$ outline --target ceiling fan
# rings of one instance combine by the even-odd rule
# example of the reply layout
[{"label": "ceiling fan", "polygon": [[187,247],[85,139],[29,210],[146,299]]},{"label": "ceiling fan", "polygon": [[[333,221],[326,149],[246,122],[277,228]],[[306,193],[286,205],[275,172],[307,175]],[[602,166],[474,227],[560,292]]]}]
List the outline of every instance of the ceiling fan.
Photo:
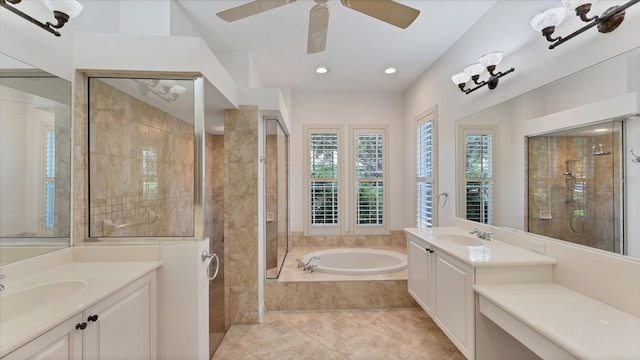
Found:
[{"label": "ceiling fan", "polygon": [[[396,2],[392,0],[340,0],[342,5],[346,7],[403,29],[407,28],[417,17],[421,11]],[[307,53],[311,54],[325,51],[329,14],[328,0],[314,0],[316,4],[310,11],[307,47]],[[297,0],[254,0],[254,1],[216,13],[222,19],[228,22],[232,22],[238,20],[264,12],[288,4],[295,2]]]}]

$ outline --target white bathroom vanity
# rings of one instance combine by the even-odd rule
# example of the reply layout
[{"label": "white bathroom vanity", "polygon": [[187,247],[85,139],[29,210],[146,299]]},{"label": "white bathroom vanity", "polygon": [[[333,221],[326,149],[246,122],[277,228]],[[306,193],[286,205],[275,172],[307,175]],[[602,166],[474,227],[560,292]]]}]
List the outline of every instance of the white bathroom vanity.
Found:
[{"label": "white bathroom vanity", "polygon": [[85,249],[74,252],[71,248],[2,268],[8,281],[2,281],[5,288],[0,295],[0,359],[108,359],[121,358],[152,359],[157,358],[156,310],[156,271],[161,265],[161,261],[110,261],[100,256],[97,248],[92,254]]},{"label": "white bathroom vanity", "polygon": [[[468,359],[486,359],[507,358],[530,359],[640,359],[640,318],[619,308],[607,303],[608,295],[597,300],[562,284],[570,265],[555,257],[544,255],[545,246],[553,248],[556,244],[548,244],[546,240],[486,226],[481,230],[494,232],[491,240],[481,240],[469,234],[469,229],[475,223],[460,221],[461,227],[406,228],[409,267],[408,284],[409,293],[432,318],[449,338]],[[504,241],[509,236],[513,244]],[[568,254],[573,258],[580,253]],[[612,261],[608,257],[600,262]],[[616,298],[610,301],[616,305]]]}]

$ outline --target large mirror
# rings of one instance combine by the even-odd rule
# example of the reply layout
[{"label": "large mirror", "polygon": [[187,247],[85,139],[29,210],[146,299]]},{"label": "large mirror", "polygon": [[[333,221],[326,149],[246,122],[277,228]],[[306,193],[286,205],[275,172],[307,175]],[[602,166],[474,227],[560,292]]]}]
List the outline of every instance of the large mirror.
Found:
[{"label": "large mirror", "polygon": [[[469,179],[463,170],[457,174],[458,192],[457,216],[508,228],[535,233],[640,259],[640,229],[635,221],[640,215],[638,207],[640,164],[631,152],[640,153],[640,137],[636,130],[640,125],[639,109],[640,79],[640,47],[609,59],[603,62],[457,121],[458,145],[458,161],[466,161],[458,169],[473,168],[468,165],[492,166],[486,177]],[[492,191],[480,191],[472,186],[479,183]]]},{"label": "large mirror", "polygon": [[104,78],[90,77],[89,85],[89,237],[96,238],[129,237],[194,237],[194,80],[127,78]]},{"label": "large mirror", "polygon": [[65,80],[0,53],[0,265],[13,262],[69,246],[70,230],[71,173],[71,83]]}]

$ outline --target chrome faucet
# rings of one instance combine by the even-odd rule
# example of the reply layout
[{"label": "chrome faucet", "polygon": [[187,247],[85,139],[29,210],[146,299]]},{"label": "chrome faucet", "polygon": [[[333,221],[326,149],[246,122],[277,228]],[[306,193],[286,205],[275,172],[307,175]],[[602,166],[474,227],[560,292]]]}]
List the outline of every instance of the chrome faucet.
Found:
[{"label": "chrome faucet", "polygon": [[[4,279],[6,276],[7,275],[0,274],[0,279]],[[0,284],[0,291],[2,291],[5,287],[4,285]]]},{"label": "chrome faucet", "polygon": [[314,256],[305,263],[300,259],[297,259],[297,267],[299,268],[303,268],[304,271],[310,270],[310,272],[314,272],[317,267],[317,265],[311,265],[311,264],[314,260],[318,260],[321,259],[320,256]]},{"label": "chrome faucet", "polygon": [[475,228],[468,233],[472,234],[476,234],[479,239],[490,241],[491,239],[491,235],[493,234],[492,232],[488,232],[480,231],[479,229]]}]

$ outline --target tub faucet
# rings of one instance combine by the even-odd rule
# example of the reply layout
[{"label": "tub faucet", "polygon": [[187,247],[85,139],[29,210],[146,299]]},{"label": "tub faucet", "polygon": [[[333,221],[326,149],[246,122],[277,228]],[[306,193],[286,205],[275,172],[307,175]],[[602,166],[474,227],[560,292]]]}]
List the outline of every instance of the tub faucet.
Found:
[{"label": "tub faucet", "polygon": [[[0,279],[4,279],[6,276],[7,275],[0,274]],[[4,285],[0,284],[0,291],[2,291],[5,287]]]},{"label": "tub faucet", "polygon": [[480,231],[479,229],[475,228],[468,233],[472,234],[476,234],[478,238],[485,240],[491,240],[491,235],[493,234],[492,232],[488,232]]},{"label": "tub faucet", "polygon": [[314,272],[317,266],[315,265],[311,265],[311,263],[315,260],[319,260],[321,256],[314,256],[305,263],[300,259],[297,259],[297,267],[299,268],[303,268],[304,271],[309,270],[311,271],[309,272]]}]

